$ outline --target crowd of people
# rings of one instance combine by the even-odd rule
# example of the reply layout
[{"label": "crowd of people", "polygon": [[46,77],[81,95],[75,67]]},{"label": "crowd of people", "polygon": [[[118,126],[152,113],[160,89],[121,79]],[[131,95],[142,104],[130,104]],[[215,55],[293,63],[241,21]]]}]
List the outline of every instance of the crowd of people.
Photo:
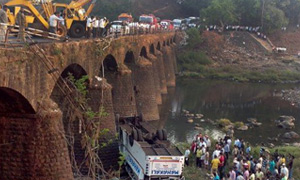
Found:
[{"label": "crowd of people", "polygon": [[[265,34],[261,32],[261,28],[259,26],[255,27],[249,26],[230,25],[226,25],[223,30],[226,31],[247,31],[247,32],[256,34],[257,36],[258,37],[264,40],[267,40],[267,38],[266,34]],[[215,25],[211,25],[207,27],[207,30],[210,31],[217,31],[215,30],[220,31],[221,29],[221,28]]]},{"label": "crowd of people", "polygon": [[107,34],[109,30],[109,21],[106,17],[102,18],[94,16],[92,16],[87,19],[87,25],[86,23],[87,30],[86,37],[89,38],[93,35],[92,37],[94,38],[105,37]]},{"label": "crowd of people", "polygon": [[226,135],[224,138],[221,138],[213,145],[208,135],[202,135],[200,132],[194,139],[190,147],[186,149],[184,156],[185,156],[185,162],[186,166],[190,166],[190,158],[195,156],[196,160],[195,167],[202,168],[210,171],[210,174],[213,180],[284,180],[293,179],[293,163],[295,157],[291,154],[286,155],[282,154],[279,154],[277,149],[272,155],[270,152],[263,144],[260,148],[259,157],[253,157],[252,147],[242,139],[236,139],[233,143],[232,137]]}]

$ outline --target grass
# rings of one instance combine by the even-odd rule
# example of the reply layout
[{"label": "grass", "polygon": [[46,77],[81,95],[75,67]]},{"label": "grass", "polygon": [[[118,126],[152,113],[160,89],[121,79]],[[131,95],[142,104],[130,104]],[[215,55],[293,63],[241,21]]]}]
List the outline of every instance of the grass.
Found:
[{"label": "grass", "polygon": [[274,82],[299,81],[300,81],[300,72],[294,72],[287,70],[282,70],[268,69],[262,72],[242,69],[227,66],[218,68],[211,68],[201,65],[203,66],[196,68],[200,70],[198,71],[194,71],[194,69],[188,71],[183,73],[183,77],[202,78],[218,79],[233,80],[241,82],[265,82],[267,83]]}]

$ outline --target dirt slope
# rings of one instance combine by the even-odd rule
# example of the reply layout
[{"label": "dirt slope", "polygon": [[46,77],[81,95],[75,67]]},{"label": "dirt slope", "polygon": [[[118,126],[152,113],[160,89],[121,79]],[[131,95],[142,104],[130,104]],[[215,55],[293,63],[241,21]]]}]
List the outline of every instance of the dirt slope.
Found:
[{"label": "dirt slope", "polygon": [[297,54],[298,51],[300,51],[300,30],[298,29],[290,29],[292,30],[282,32],[284,31],[278,30],[278,31],[274,33],[269,37],[275,46],[284,47],[285,47],[287,48],[287,52],[291,54]]},{"label": "dirt slope", "polygon": [[[221,35],[213,32],[208,32],[203,35],[204,39],[208,36],[208,38],[200,49],[205,50],[208,55],[214,62],[213,67],[224,67],[229,66],[234,69],[254,70],[255,71],[263,72],[266,70],[285,70],[294,72],[300,70],[299,60],[297,59],[290,60],[289,56],[282,57],[276,54],[268,53],[264,47],[252,37],[249,33],[245,32],[227,32]],[[220,39],[223,38],[223,42],[216,42],[215,39]]]}]

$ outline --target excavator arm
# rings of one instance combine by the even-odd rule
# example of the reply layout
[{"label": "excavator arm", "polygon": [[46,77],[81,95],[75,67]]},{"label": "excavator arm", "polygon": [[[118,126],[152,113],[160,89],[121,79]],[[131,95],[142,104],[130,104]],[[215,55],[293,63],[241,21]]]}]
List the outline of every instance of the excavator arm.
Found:
[{"label": "excavator arm", "polygon": [[31,2],[32,1],[24,0],[12,0],[8,2],[4,5],[11,6],[23,6],[28,8],[31,12],[41,23],[46,29],[49,29],[49,24],[44,18],[38,11]]},{"label": "excavator arm", "polygon": [[86,17],[88,17],[92,11],[95,5],[97,0],[93,0],[86,12]]},{"label": "excavator arm", "polygon": [[69,7],[72,8],[79,8],[89,3],[91,0],[74,0],[70,2]]}]

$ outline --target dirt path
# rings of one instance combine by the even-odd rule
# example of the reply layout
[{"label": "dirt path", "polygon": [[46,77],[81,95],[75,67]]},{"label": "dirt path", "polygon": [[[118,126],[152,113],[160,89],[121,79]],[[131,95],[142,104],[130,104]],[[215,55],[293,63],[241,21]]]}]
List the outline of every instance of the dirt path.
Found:
[{"label": "dirt path", "polygon": [[249,33],[251,37],[252,37],[263,46],[266,50],[266,51],[271,52],[272,52],[272,46],[268,41],[264,40],[261,39],[257,37],[253,34],[251,34]]}]

